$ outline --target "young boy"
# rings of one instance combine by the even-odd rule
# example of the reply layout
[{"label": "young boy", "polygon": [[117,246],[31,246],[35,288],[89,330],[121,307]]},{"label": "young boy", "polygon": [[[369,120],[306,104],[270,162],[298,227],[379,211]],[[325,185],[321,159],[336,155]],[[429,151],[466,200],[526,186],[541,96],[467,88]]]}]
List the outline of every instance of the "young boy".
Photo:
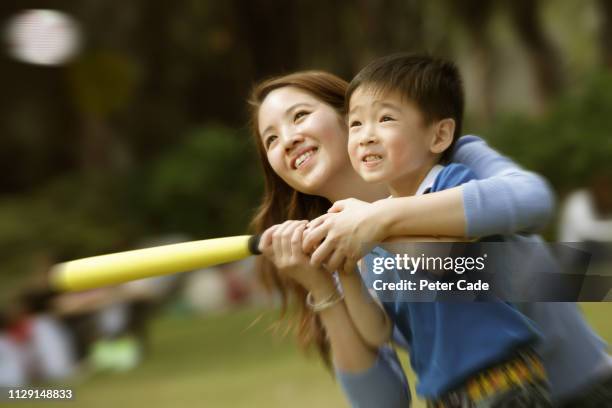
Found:
[{"label": "young boy", "polygon": [[[469,169],[461,165],[441,166],[460,132],[464,104],[461,78],[455,66],[448,62],[425,56],[398,54],[379,59],[366,66],[352,81],[347,92],[349,136],[348,149],[353,167],[365,181],[387,184],[393,198],[443,190],[462,184],[473,178]],[[531,347],[538,338],[529,321],[511,306],[504,302],[472,303],[425,302],[417,303],[393,301],[384,303],[384,308],[391,320],[408,342],[412,366],[419,378],[417,392],[428,400],[428,405],[434,407],[535,407],[550,406],[543,369]],[[389,321],[383,317],[355,323],[363,338],[377,344],[388,341],[391,333]],[[374,303],[368,303],[360,291],[350,287],[352,279],[343,279],[348,310],[370,310],[360,316],[373,316]]]}]

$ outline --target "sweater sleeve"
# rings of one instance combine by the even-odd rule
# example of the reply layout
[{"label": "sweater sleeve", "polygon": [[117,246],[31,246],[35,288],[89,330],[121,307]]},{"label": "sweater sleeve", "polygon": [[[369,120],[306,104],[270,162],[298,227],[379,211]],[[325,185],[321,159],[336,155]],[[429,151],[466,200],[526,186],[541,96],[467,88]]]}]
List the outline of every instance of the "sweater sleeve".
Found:
[{"label": "sweater sleeve", "polygon": [[378,357],[374,365],[365,371],[358,373],[349,373],[336,370],[336,375],[350,403],[352,408],[373,408],[382,407],[391,408],[410,407],[411,396],[407,381],[396,353],[391,347],[385,346],[379,349]]},{"label": "sweater sleeve", "polygon": [[466,233],[470,237],[478,237],[499,234],[506,234],[522,232],[534,232],[544,227],[552,216],[554,209],[554,195],[548,183],[541,176],[523,169],[507,157],[503,156],[486,144],[486,142],[477,136],[467,135],[458,140],[451,161],[465,165],[473,171],[478,179],[463,184],[463,195],[467,229]]}]

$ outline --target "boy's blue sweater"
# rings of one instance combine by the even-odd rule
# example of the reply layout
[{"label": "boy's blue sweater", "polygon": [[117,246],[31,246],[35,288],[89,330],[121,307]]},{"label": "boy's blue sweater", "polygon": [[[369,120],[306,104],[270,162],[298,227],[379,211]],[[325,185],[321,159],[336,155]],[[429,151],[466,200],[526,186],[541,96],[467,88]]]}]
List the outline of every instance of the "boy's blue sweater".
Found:
[{"label": "boy's blue sweater", "polygon": [[[502,301],[484,302],[408,302],[400,300],[391,302],[383,302],[386,311],[398,330],[407,341],[412,367],[418,377],[417,393],[426,398],[437,398],[461,385],[470,377],[483,369],[507,359],[523,346],[535,342],[537,335],[530,322],[512,306]],[[451,164],[443,168],[439,166],[434,167],[420,188],[427,192],[436,192],[457,186],[475,178],[473,174],[467,167],[457,164]],[[399,283],[400,277],[396,272],[395,277]]]}]

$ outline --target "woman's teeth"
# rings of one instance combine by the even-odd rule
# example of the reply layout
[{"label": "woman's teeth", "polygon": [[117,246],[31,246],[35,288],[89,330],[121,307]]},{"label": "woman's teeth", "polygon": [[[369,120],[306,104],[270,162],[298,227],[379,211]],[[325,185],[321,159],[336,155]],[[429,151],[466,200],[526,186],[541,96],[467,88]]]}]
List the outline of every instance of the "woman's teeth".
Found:
[{"label": "woman's teeth", "polygon": [[296,159],[295,164],[296,169],[299,168],[302,163],[308,158],[313,155],[316,151],[317,150],[310,150],[302,154]]},{"label": "woman's teeth", "polygon": [[382,158],[382,156],[378,155],[368,155],[364,157],[363,161],[365,162],[369,162],[379,160],[383,159]]}]

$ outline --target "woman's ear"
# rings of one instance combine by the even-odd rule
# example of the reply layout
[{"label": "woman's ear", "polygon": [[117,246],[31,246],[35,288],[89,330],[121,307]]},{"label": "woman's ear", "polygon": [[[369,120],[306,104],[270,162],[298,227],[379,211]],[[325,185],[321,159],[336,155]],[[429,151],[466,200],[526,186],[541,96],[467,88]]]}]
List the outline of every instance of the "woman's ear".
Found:
[{"label": "woman's ear", "polygon": [[430,145],[430,151],[435,154],[441,154],[452,144],[455,128],[455,123],[454,119],[448,118],[441,120],[435,124],[435,132]]}]

